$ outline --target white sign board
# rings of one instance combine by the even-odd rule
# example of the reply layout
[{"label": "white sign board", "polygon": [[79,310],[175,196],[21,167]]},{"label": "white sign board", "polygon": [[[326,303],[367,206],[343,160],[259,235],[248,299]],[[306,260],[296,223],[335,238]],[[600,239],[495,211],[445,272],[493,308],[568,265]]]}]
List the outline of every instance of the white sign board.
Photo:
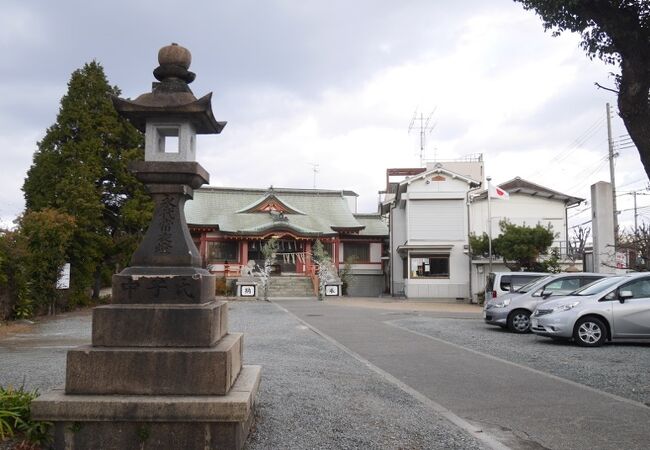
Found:
[{"label": "white sign board", "polygon": [[56,285],[56,289],[69,289],[70,285],[70,263],[66,263],[62,268],[57,281]]},{"label": "white sign board", "polygon": [[325,288],[325,295],[328,296],[338,296],[339,294],[339,286],[337,285],[326,285]]},{"label": "white sign board", "polygon": [[243,285],[239,288],[241,288],[241,296],[244,297],[254,297],[255,295],[255,285]]}]

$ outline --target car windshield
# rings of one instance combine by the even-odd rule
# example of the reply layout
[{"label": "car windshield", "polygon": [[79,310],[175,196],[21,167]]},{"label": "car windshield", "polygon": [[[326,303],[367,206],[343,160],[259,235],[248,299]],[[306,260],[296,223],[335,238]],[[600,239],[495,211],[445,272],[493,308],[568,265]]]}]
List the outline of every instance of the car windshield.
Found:
[{"label": "car windshield", "polygon": [[546,277],[538,278],[526,284],[515,291],[517,293],[521,293],[521,294],[529,292],[530,290],[538,284],[550,279],[552,277],[550,276],[544,276]]},{"label": "car windshield", "polygon": [[583,287],[573,292],[568,295],[577,296],[586,296],[598,294],[610,288],[617,283],[621,281],[625,277],[609,277],[598,280]]}]

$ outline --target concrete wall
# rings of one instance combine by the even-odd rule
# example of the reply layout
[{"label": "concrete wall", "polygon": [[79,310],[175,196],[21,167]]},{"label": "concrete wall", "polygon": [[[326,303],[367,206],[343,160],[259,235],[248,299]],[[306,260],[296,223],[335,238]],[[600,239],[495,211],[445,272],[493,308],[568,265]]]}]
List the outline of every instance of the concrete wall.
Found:
[{"label": "concrete wall", "polygon": [[593,268],[595,272],[604,273],[616,273],[615,242],[615,235],[613,213],[613,194],[611,184],[606,182],[599,182],[591,186],[592,223],[593,239]]}]

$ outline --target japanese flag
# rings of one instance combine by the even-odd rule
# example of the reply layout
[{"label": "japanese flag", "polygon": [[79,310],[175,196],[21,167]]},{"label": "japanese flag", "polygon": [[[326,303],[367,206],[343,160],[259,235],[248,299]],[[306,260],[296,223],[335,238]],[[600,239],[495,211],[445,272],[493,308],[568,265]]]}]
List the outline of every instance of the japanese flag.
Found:
[{"label": "japanese flag", "polygon": [[490,184],[489,187],[489,194],[490,198],[496,198],[504,200],[509,200],[509,193],[502,189],[496,186],[494,186]]}]

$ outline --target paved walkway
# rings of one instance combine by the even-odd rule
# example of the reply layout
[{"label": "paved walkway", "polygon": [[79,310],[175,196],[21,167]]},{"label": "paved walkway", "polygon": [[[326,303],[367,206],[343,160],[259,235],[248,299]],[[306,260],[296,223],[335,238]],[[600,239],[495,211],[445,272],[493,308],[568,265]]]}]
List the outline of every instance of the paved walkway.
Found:
[{"label": "paved walkway", "polygon": [[356,297],[343,297],[333,298],[325,299],[324,303],[337,306],[400,311],[409,311],[422,312],[443,313],[448,316],[461,315],[469,317],[482,317],[482,306],[474,304],[464,303],[453,301],[446,302],[422,300],[418,301],[402,299],[388,298]]},{"label": "paved walkway", "polygon": [[[650,408],[640,403],[595,390],[545,373],[521,366],[435,338],[435,329],[431,335],[396,326],[397,319],[405,317],[409,308],[404,308],[401,316],[396,312],[388,313],[378,304],[368,305],[366,301],[335,300],[323,302],[284,301],[278,303],[314,329],[378,371],[394,378],[454,414],[495,436],[511,448],[602,449],[646,449],[650,440]],[[440,304],[418,305],[421,314],[452,314],[456,306],[471,314],[472,305],[448,305],[443,308]],[[432,308],[434,312],[424,312],[422,308]]]}]

